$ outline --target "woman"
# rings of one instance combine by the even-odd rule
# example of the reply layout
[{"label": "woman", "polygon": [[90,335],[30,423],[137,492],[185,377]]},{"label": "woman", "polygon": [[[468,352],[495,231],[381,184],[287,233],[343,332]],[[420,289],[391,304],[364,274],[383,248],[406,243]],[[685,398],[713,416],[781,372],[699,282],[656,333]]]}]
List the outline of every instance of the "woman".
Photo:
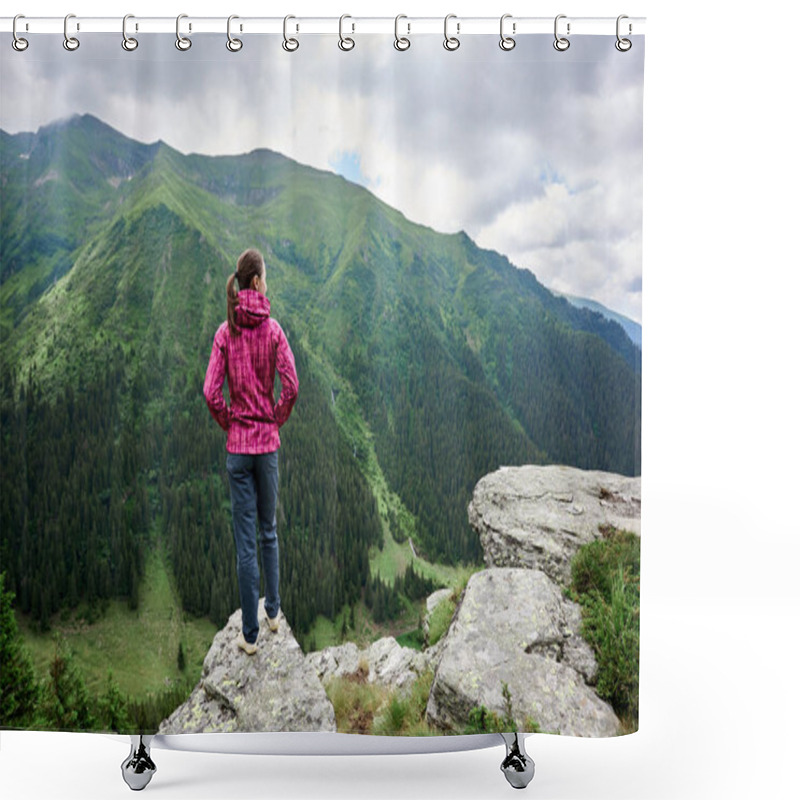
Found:
[{"label": "woman", "polygon": [[[258,520],[258,542],[266,583],[265,608],[270,629],[276,633],[280,606],[278,544],[276,525],[279,429],[289,417],[297,396],[298,384],[293,354],[281,326],[270,315],[270,303],[266,297],[265,262],[259,250],[248,249],[239,256],[236,272],[227,280],[227,319],[216,331],[204,384],[204,395],[212,416],[227,433],[227,467],[231,496],[234,536],[237,553],[237,572],[242,613],[242,630],[236,643],[250,656],[257,652],[259,588],[260,580],[257,558],[256,524]],[[276,369],[281,379],[280,399],[276,404],[273,395]],[[221,389],[227,377],[231,407],[226,405]]]}]

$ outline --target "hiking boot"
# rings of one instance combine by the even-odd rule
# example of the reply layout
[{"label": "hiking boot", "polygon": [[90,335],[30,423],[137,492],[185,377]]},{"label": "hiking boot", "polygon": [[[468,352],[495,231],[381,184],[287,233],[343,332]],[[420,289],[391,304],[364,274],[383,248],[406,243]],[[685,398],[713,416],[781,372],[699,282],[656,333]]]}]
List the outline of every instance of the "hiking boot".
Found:
[{"label": "hiking boot", "polygon": [[238,638],[236,641],[237,646],[242,650],[248,655],[251,656],[257,652],[258,648],[256,644],[247,642],[244,638],[242,633],[240,633]]},{"label": "hiking boot", "polygon": [[272,632],[277,632],[279,628],[279,617],[271,618],[267,615],[268,626]]}]

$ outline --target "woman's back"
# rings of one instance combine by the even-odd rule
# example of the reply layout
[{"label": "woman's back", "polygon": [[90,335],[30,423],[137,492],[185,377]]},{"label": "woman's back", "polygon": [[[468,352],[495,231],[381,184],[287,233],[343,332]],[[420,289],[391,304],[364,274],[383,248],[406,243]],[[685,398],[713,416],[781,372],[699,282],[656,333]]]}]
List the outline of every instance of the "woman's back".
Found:
[{"label": "woman's back", "polygon": [[[238,304],[235,311],[235,329],[231,330],[230,321],[224,322],[216,332],[204,386],[204,396],[212,414],[222,428],[228,432],[227,451],[233,453],[256,453],[273,452],[280,447],[279,429],[288,418],[297,396],[298,384],[293,355],[281,326],[270,317],[270,301],[258,291],[246,289],[238,292]],[[278,404],[274,400],[274,383],[276,370],[281,378],[281,394]],[[222,386],[227,376],[231,405],[227,408],[222,392]]]}]

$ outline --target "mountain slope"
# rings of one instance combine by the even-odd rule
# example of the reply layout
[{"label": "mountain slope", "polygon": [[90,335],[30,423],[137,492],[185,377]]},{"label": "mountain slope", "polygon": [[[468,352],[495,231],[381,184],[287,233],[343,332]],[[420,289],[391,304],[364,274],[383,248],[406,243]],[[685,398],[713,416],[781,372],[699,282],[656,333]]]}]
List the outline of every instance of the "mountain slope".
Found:
[{"label": "mountain slope", "polygon": [[[14,554],[13,581],[31,609],[40,582],[53,597],[38,600],[39,608],[55,608],[72,594],[69,575],[45,575],[33,554],[49,546],[62,548],[53,560],[78,565],[77,593],[113,591],[115,576],[125,574],[123,593],[134,593],[143,549],[154,535],[166,538],[186,608],[224,620],[231,611],[231,547],[224,498],[224,436],[210,420],[200,392],[214,331],[225,316],[225,283],[244,247],[258,246],[267,258],[268,295],[296,353],[301,389],[295,413],[284,431],[280,490],[286,585],[285,609],[301,633],[319,612],[332,615],[358,598],[369,572],[367,551],[389,531],[400,541],[410,536],[429,560],[476,562],[481,550],[465,514],[476,479],[503,464],[558,462],[631,474],[639,473],[641,355],[617,324],[570,305],[496,253],[480,250],[465,234],[443,235],[411,222],[360,187],[263,149],[237,157],[184,156],[163,143],[145,145],[131,141],[91,117],[76,117],[36,133],[0,137],[2,172],[2,296],[3,477],[27,499],[43,488],[32,466],[53,449],[63,474],[49,472],[52,518],[88,517],[100,540],[109,541],[108,507],[119,517],[107,570],[79,539],[83,519],[55,544],[41,544],[48,522],[28,499],[4,505],[2,553]],[[105,456],[75,460],[85,441]],[[81,430],[66,411],[76,406],[85,410]]]},{"label": "mountain slope", "polygon": [[641,350],[642,344],[642,326],[633,320],[623,315],[613,311],[607,308],[598,302],[590,299],[577,297],[569,295],[562,295],[574,306],[591,310],[620,325],[634,344]]},{"label": "mountain slope", "polygon": [[152,158],[154,148],[128,139],[93,117],[77,117],[42,128],[37,134],[2,135],[0,142],[0,171],[3,183],[2,217],[0,227],[0,295],[2,301],[0,323],[5,334],[24,308],[71,267],[73,253],[107,218],[113,206],[121,197],[119,187]]}]

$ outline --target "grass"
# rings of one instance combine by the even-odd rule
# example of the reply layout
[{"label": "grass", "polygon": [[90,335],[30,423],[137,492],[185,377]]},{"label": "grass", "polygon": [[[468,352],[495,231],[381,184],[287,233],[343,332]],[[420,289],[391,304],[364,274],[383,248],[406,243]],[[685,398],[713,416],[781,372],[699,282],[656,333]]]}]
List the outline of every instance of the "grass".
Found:
[{"label": "grass", "polygon": [[413,630],[399,635],[395,637],[400,646],[422,651],[424,648],[424,636],[422,628],[417,628]]},{"label": "grass", "polygon": [[[431,579],[438,585],[453,588],[454,598],[459,598],[472,574],[484,568],[479,565],[459,565],[434,564],[413,553],[409,542],[399,543],[390,534],[387,520],[381,510],[384,531],[383,548],[371,547],[369,553],[371,575],[377,574],[383,580],[391,582],[413,564],[415,571],[423,577]],[[425,600],[414,604],[408,604],[407,612],[398,619],[382,625],[370,624],[374,635],[367,643],[385,635],[394,635],[403,646],[419,647],[417,641],[420,637],[419,620],[425,613]],[[446,632],[455,611],[456,600],[445,600],[435,610],[430,625],[431,635],[436,629],[436,637],[429,636],[429,645],[433,644]]]},{"label": "grass", "polygon": [[428,645],[433,646],[447,633],[455,612],[456,607],[455,590],[453,595],[440,602],[436,607],[430,617],[429,624]]},{"label": "grass", "polygon": [[439,730],[429,725],[424,718],[433,677],[433,670],[427,670],[409,687],[399,690],[371,683],[367,681],[368,667],[363,663],[353,676],[331,678],[326,687],[326,691],[334,707],[338,732],[380,735],[426,736],[441,734]]},{"label": "grass", "polygon": [[[199,678],[203,662],[217,629],[208,619],[195,619],[183,612],[166,564],[163,546],[149,550],[145,573],[140,589],[138,610],[130,611],[126,600],[110,600],[96,620],[89,622],[95,615],[85,604],[70,612],[64,612],[51,618],[51,632],[44,634],[37,633],[23,614],[17,617],[20,631],[33,660],[37,678],[45,679],[55,652],[55,638],[58,633],[66,640],[83,675],[90,695],[99,696],[106,690],[109,669],[122,693],[134,700],[184,681],[195,683]],[[185,672],[178,670],[178,651],[182,642],[185,656]]]},{"label": "grass", "polygon": [[[467,734],[517,732],[518,728],[513,712],[513,706],[511,693],[507,683],[503,682],[502,694],[504,699],[504,712],[502,716],[495,712],[488,709],[483,705],[471,709],[467,725],[463,733]],[[523,732],[534,733],[541,732],[539,725],[530,715],[525,715]]]},{"label": "grass", "polygon": [[[363,649],[384,636],[413,637],[415,631],[419,629],[419,616],[417,604],[405,603],[405,611],[399,618],[380,624],[374,622],[371,614],[362,601],[355,604],[355,627],[350,629],[350,606],[345,606],[333,620],[319,614],[304,640],[304,644],[309,644],[308,650],[321,650],[327,647],[339,645],[345,642],[354,642],[359,649]],[[347,619],[347,629],[343,639],[342,635],[342,621]]]},{"label": "grass", "polygon": [[[350,606],[344,606],[333,621],[322,615],[318,615],[308,634],[301,643],[305,651],[318,650],[348,642],[354,642],[361,650],[382,637],[393,635],[401,646],[422,650],[424,642],[420,621],[425,613],[425,600],[416,602],[404,601],[405,610],[398,618],[378,624],[374,622],[370,613],[362,601],[355,605],[355,628],[349,628]],[[447,576],[447,585],[453,589],[451,597],[441,602],[434,611],[430,620],[428,646],[435,644],[448,630],[457,606],[471,575],[481,569],[477,567],[445,567],[439,573]],[[426,566],[437,567],[418,560],[414,564],[417,571],[422,572]],[[347,629],[343,639],[342,634],[343,620],[347,620]]]},{"label": "grass", "polygon": [[448,631],[454,616],[457,607],[463,595],[471,575],[480,570],[476,569],[471,572],[466,572],[459,577],[450,596],[446,598],[438,604],[431,615],[429,622],[428,647],[435,645]]},{"label": "grass", "polygon": [[484,565],[450,565],[430,562],[418,555],[414,555],[407,540],[400,544],[385,532],[382,549],[372,546],[369,553],[371,574],[378,574],[383,580],[392,581],[396,575],[402,575],[406,568],[413,563],[417,573],[441,585],[455,587],[463,581],[465,583],[473,573],[482,569]]},{"label": "grass", "polygon": [[[400,690],[368,682],[369,667],[363,658],[355,675],[331,678],[324,687],[334,707],[338,732],[383,735],[423,736],[441,735],[442,731],[428,724],[425,714],[434,674],[432,669],[428,670],[409,687]],[[422,649],[424,644],[422,631],[417,625],[401,634],[388,625],[376,626],[362,603],[356,606],[356,629],[347,633],[347,640],[355,641],[362,649],[383,635],[394,635],[401,646]],[[451,597],[440,603],[432,616],[430,646],[448,631],[457,604],[473,571],[456,569],[453,574],[457,576]],[[333,623],[321,617],[317,619],[313,631],[317,650],[341,642],[341,622],[345,614],[349,619],[349,609],[345,608]],[[409,604],[409,620],[413,614],[417,604]]]},{"label": "grass", "polygon": [[[361,601],[354,606],[355,629],[351,629],[349,625],[350,619],[350,606],[344,606],[332,621],[322,614],[317,616],[306,638],[307,641],[313,642],[312,650],[321,650],[327,647],[339,645],[346,641],[353,641],[361,648],[375,640],[375,629],[368,611]],[[343,620],[347,620],[347,628],[345,638],[341,636]]]},{"label": "grass", "polygon": [[373,733],[373,724],[376,716],[388,701],[391,693],[387,687],[368,683],[360,670],[352,677],[334,677],[327,684],[326,691],[334,708],[337,732],[368,734]]},{"label": "grass", "polygon": [[581,604],[583,616],[582,635],[594,650],[598,665],[597,694],[611,704],[621,721],[621,733],[629,733],[638,730],[640,577],[640,539],[635,534],[610,527],[601,529],[602,538],[580,549],[573,560],[571,596]]}]

